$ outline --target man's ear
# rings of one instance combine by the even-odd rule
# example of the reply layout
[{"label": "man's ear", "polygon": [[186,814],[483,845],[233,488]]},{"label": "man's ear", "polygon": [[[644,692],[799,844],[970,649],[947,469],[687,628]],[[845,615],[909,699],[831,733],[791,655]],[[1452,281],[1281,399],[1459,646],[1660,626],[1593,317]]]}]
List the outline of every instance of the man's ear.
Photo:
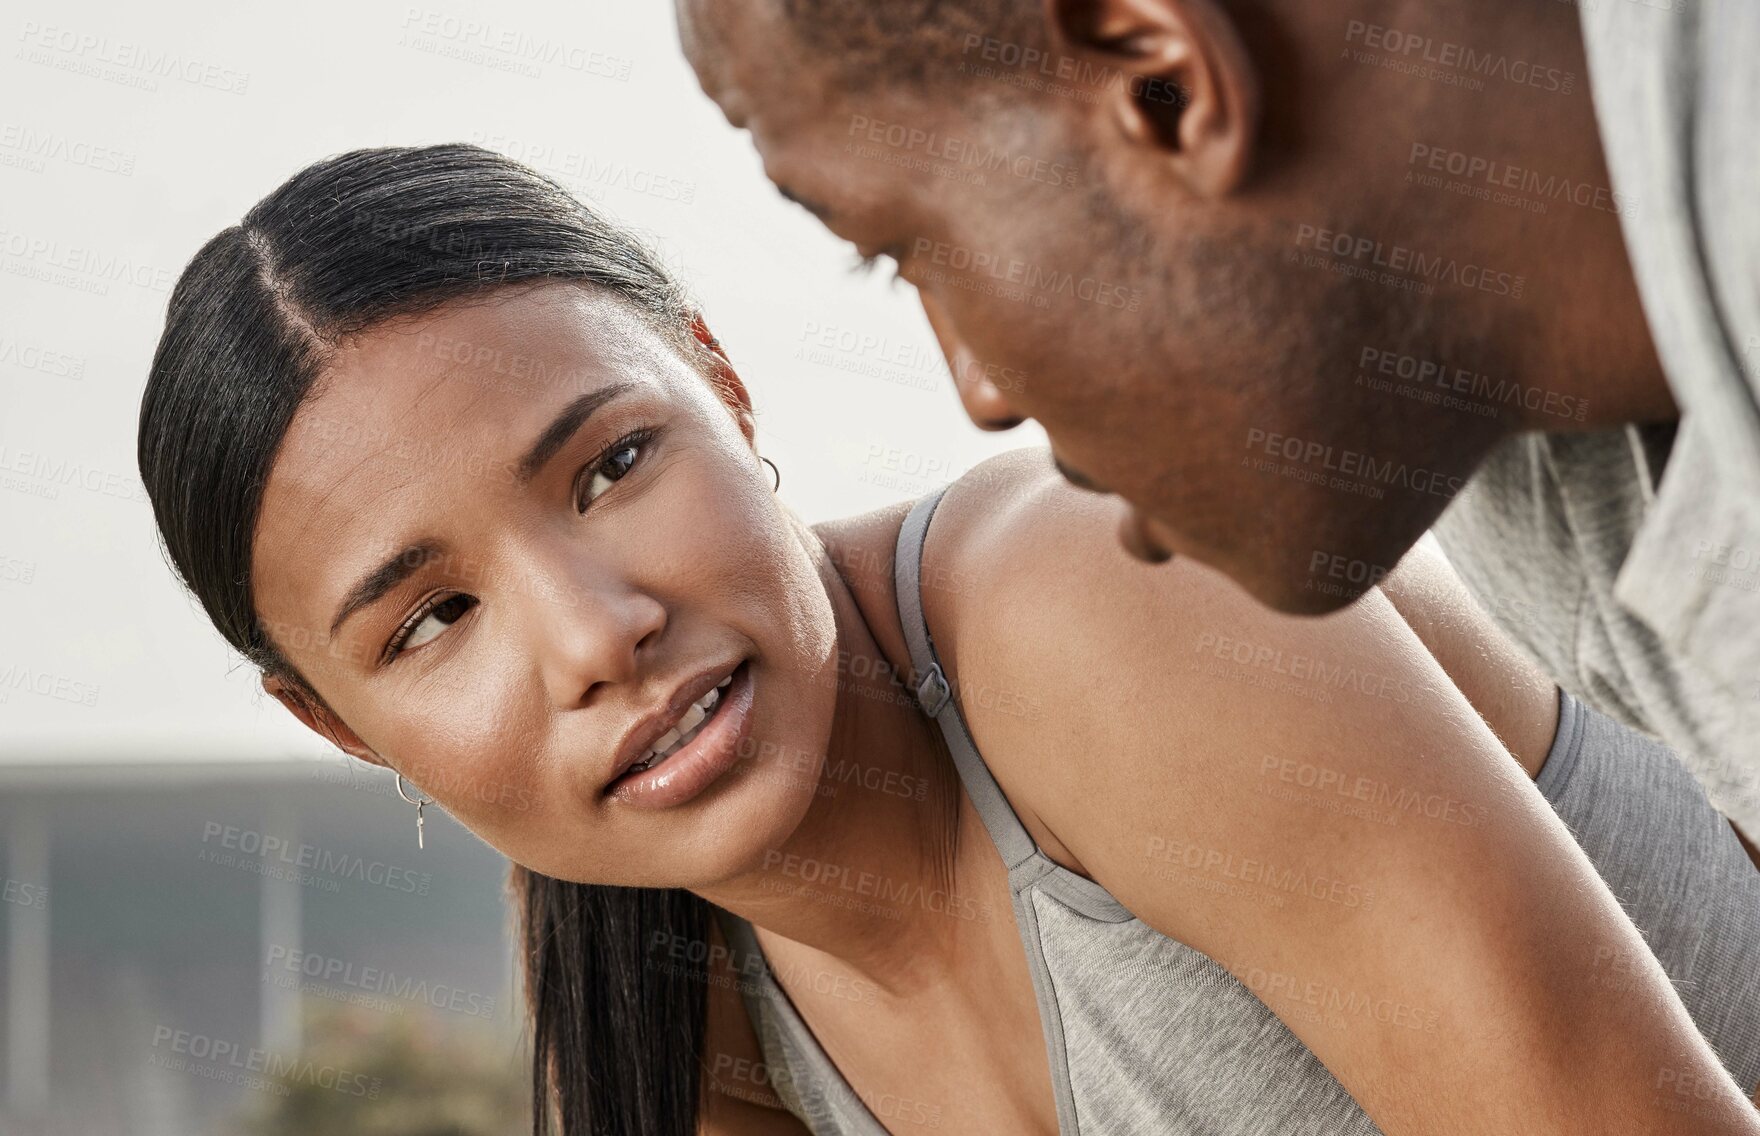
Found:
[{"label": "man's ear", "polygon": [[295,682],[282,675],[265,675],[262,680],[263,690],[274,697],[302,723],[340,749],[368,763],[388,768],[388,764],[369,747],[332,711]]},{"label": "man's ear", "polygon": [[1105,76],[1103,99],[1126,142],[1153,152],[1157,161],[1199,197],[1216,198],[1232,193],[1246,177],[1256,147],[1261,98],[1258,74],[1231,19],[1214,0],[1045,0],[1054,50],[1087,62]]},{"label": "man's ear", "polygon": [[710,381],[737,421],[748,442],[755,442],[755,423],[749,394],[718,339],[714,337],[700,313],[694,313],[691,318],[690,329],[694,339],[707,350]]}]

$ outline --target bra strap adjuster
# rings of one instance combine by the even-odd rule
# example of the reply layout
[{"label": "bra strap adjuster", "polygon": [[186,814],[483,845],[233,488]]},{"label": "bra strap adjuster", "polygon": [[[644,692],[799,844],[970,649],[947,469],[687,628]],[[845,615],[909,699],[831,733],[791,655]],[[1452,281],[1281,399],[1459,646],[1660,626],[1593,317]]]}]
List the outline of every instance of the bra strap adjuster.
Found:
[{"label": "bra strap adjuster", "polygon": [[932,717],[936,717],[951,699],[951,689],[938,663],[931,663],[927,672],[916,686],[916,698],[925,713]]}]

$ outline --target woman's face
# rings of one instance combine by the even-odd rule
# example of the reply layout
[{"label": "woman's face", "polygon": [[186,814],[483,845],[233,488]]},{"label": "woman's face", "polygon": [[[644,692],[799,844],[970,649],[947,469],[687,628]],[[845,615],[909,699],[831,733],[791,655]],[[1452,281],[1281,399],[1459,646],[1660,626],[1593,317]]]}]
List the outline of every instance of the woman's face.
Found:
[{"label": "woman's face", "polygon": [[[767,754],[824,754],[835,700],[836,635],[828,595],[749,440],[750,417],[719,400],[706,379],[620,300],[576,283],[516,287],[368,330],[341,347],[293,421],[269,475],[252,554],[257,609],[272,639],[326,701],[350,750],[375,755],[515,862],[562,880],[644,886],[705,887],[740,874],[794,831],[810,804],[817,771],[761,776]],[[621,777],[619,767],[663,748],[694,722],[698,731],[665,761]]]}]

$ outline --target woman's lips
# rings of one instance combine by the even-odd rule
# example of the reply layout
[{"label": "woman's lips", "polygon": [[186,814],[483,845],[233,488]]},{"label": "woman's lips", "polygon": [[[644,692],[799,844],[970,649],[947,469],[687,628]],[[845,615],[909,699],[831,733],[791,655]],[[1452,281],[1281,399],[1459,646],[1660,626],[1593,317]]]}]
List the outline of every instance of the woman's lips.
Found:
[{"label": "woman's lips", "polygon": [[739,665],[709,717],[700,725],[695,736],[679,750],[647,769],[625,773],[612,782],[607,795],[625,804],[648,809],[663,809],[682,804],[697,797],[737,762],[747,731],[754,697],[749,661]]}]

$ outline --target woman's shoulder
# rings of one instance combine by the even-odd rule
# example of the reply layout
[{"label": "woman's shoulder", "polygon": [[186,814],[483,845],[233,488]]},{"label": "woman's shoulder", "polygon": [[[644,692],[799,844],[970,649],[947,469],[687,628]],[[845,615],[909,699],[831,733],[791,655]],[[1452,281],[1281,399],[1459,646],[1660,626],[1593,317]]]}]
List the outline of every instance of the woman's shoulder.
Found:
[{"label": "woman's shoulder", "polygon": [[[924,552],[924,567],[947,561],[981,563],[986,545],[1012,530],[1015,522],[1030,514],[1044,492],[1062,486],[1065,492],[1074,493],[1055,471],[1047,448],[1022,448],[986,459],[945,487]],[[859,515],[816,523],[811,527],[824,543],[838,569],[864,579],[890,566],[902,523],[921,498],[892,503]]]},{"label": "woman's shoulder", "polygon": [[[1066,622],[1084,618],[1068,593],[1095,586],[1082,569],[1089,556],[1126,558],[1116,542],[1114,501],[1069,487],[1052,465],[1048,449],[1013,450],[982,462],[945,489],[924,540],[918,578],[921,607],[940,664],[976,737],[984,760],[1033,838],[1053,859],[1080,873],[1081,865],[1040,816],[1043,796],[1063,790],[1062,777],[1040,759],[1041,746],[1024,744],[1055,714],[1062,677],[1043,645],[1078,633]],[[877,644],[901,676],[915,673],[900,621],[895,583],[896,549],[904,521],[919,501],[904,501],[857,516],[814,526],[839,574],[850,589]],[[1085,634],[1110,637],[1121,628],[1090,622]]]},{"label": "woman's shoulder", "polygon": [[[968,627],[986,627],[992,611],[1005,607],[1047,567],[1046,556],[1069,553],[1072,544],[1111,540],[1103,518],[1103,500],[1073,489],[1054,471],[1047,448],[1015,450],[984,460],[946,488],[924,541],[918,575],[922,607],[944,667],[950,673],[957,664],[958,646]],[[850,590],[879,646],[897,664],[909,663],[899,618],[895,576],[897,546],[903,523],[920,499],[894,503],[859,515],[812,525],[830,562]]]},{"label": "woman's shoulder", "polygon": [[956,683],[969,714],[1005,707],[1021,711],[1016,717],[1034,718],[1031,708],[1070,688],[1069,664],[1084,658],[1105,657],[1125,641],[1164,635],[1172,625],[1156,617],[1171,614],[1170,596],[1186,594],[1184,578],[1196,566],[1143,564],[1130,558],[1117,539],[1122,511],[1118,499],[1073,487],[1054,469],[1048,449],[1013,451],[982,463],[950,487],[938,508],[924,547],[922,574],[923,607],[945,669]]}]

